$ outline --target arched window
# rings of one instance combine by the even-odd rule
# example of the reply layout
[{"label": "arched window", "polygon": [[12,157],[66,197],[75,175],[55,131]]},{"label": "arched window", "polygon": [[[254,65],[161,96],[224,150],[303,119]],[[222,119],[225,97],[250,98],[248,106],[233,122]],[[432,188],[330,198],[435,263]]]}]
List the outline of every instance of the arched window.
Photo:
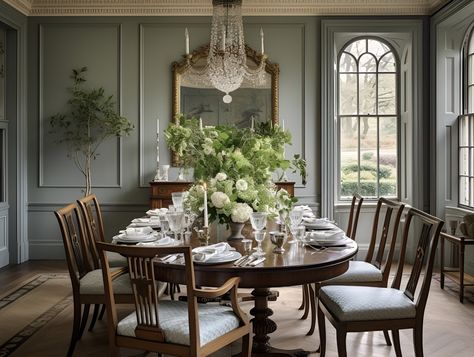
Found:
[{"label": "arched window", "polygon": [[398,87],[399,69],[398,62],[392,49],[382,40],[375,38],[357,38],[348,43],[341,51],[338,56],[338,95],[337,116],[339,151],[339,199],[343,200],[351,197],[353,193],[357,192],[366,197],[375,198],[382,196],[394,197],[398,196],[398,144],[399,120]]},{"label": "arched window", "polygon": [[463,91],[463,114],[459,118],[459,204],[466,207],[474,208],[474,136],[472,133],[474,130],[474,25],[473,25],[464,42],[463,55],[464,80]]}]

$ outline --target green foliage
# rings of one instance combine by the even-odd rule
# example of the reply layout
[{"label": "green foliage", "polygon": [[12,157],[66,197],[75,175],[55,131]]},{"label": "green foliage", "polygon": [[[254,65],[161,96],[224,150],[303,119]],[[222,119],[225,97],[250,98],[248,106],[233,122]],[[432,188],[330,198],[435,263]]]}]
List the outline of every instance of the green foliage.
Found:
[{"label": "green foliage", "polygon": [[[341,182],[341,196],[352,196],[353,193],[358,193],[364,196],[371,197],[377,197],[376,186],[377,188],[377,182],[373,180],[369,181],[361,180],[359,186],[357,180],[349,180]],[[381,180],[379,184],[379,196],[395,196],[397,191],[396,180]]]},{"label": "green foliage", "polygon": [[51,132],[58,135],[57,142],[67,145],[69,157],[73,158],[75,164],[86,177],[86,195],[90,189],[91,161],[97,157],[98,153],[98,148],[105,139],[112,136],[124,136],[129,134],[133,130],[133,126],[128,120],[117,113],[116,106],[112,95],[107,96],[103,87],[90,89],[83,87],[86,81],[85,76],[87,70],[86,66],[79,69],[73,69],[71,77],[74,85],[70,88],[71,96],[67,103],[70,109],[65,113],[59,113],[50,117]]},{"label": "green foliage", "polygon": [[[379,167],[378,174],[381,179],[387,178],[387,179],[391,177],[392,173],[392,167],[385,165],[380,165]],[[360,171],[367,171],[373,173],[374,177],[377,177],[377,165],[372,163],[361,163],[360,167]],[[343,176],[349,174],[352,172],[356,172],[359,170],[359,166],[357,163],[353,163],[344,166],[342,169]]]}]

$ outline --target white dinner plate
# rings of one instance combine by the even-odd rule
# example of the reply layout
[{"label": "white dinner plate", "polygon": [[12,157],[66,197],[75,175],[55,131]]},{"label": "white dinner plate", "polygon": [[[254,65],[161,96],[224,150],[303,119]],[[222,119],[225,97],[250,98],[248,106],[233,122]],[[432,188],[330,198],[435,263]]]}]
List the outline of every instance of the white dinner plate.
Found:
[{"label": "white dinner plate", "polygon": [[238,259],[243,256],[238,252],[236,251],[227,251],[227,252],[217,255],[211,257],[207,260],[203,262],[194,261],[195,264],[206,265],[219,264],[236,261]]},{"label": "white dinner plate", "polygon": [[155,232],[150,234],[141,236],[127,236],[127,235],[123,233],[113,237],[113,240],[120,243],[126,243],[133,244],[141,242],[152,242],[157,240],[158,238],[157,234]]},{"label": "white dinner plate", "polygon": [[160,227],[159,223],[143,222],[132,222],[128,225],[127,229],[129,227],[135,228],[142,227],[150,227],[154,229],[159,228],[161,228]]},{"label": "white dinner plate", "polygon": [[337,226],[332,223],[328,221],[325,221],[317,220],[313,222],[303,222],[303,225],[305,225],[307,229],[318,230],[327,230],[336,228]]},{"label": "white dinner plate", "polygon": [[352,245],[353,241],[353,240],[347,237],[341,237],[343,238],[337,240],[331,241],[312,239],[306,240],[306,244],[314,245],[316,246],[333,247],[337,247],[349,245]]}]

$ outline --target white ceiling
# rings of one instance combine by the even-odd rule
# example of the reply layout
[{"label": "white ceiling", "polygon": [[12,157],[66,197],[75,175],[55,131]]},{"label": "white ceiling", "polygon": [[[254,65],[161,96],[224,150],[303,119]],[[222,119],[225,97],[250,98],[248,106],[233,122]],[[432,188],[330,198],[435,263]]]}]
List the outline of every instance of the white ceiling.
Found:
[{"label": "white ceiling", "polygon": [[[79,0],[3,0],[27,16],[207,16],[211,15],[212,5],[212,0]],[[323,15],[327,16],[346,15],[430,15],[450,0],[243,0],[243,14],[249,16],[306,16]]]}]

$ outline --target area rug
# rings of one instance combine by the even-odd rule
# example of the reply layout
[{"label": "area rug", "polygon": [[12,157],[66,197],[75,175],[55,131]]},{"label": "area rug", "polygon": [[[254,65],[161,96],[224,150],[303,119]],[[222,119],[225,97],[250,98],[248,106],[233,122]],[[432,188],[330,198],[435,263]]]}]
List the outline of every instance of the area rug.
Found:
[{"label": "area rug", "polygon": [[60,273],[55,274],[42,274],[35,277],[23,285],[8,293],[0,298],[0,357],[11,355],[48,323],[64,310],[72,304],[72,299],[70,282],[68,274]]}]

